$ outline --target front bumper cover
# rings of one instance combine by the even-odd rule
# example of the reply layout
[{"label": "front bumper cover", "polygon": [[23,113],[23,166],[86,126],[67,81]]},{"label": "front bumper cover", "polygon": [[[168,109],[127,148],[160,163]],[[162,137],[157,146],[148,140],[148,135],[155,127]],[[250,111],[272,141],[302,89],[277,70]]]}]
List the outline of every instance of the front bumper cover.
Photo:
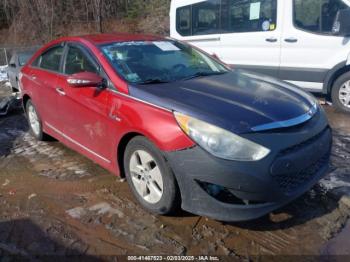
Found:
[{"label": "front bumper cover", "polygon": [[[216,158],[198,146],[185,150],[173,152],[166,152],[165,156],[176,176],[181,192],[183,209],[190,212],[223,221],[240,221],[256,219],[290,202],[306,192],[324,176],[328,170],[332,141],[332,133],[322,109],[314,116],[314,118],[300,126],[272,132],[246,134],[244,137],[256,142],[272,150],[270,155],[261,161],[249,162],[230,161]],[[218,199],[203,188],[203,183],[218,186],[227,190],[243,203],[238,204]]]}]

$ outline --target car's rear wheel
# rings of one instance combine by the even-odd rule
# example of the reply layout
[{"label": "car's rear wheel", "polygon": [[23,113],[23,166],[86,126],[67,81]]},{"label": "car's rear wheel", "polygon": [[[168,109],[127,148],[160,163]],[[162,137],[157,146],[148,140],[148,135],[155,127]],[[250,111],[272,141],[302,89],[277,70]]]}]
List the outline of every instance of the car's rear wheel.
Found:
[{"label": "car's rear wheel", "polygon": [[125,173],[128,183],[131,188],[134,195],[141,205],[150,212],[163,215],[171,213],[179,207],[180,200],[178,187],[174,176],[171,170],[159,149],[148,140],[141,136],[137,136],[128,143],[124,156],[124,165]]},{"label": "car's rear wheel", "polygon": [[46,135],[43,131],[42,126],[42,122],[38,113],[34,105],[31,100],[28,100],[26,104],[26,113],[30,129],[32,133],[35,137],[37,140],[42,141],[46,140]]},{"label": "car's rear wheel", "polygon": [[335,82],[332,89],[332,101],[334,105],[337,110],[350,113],[350,72],[347,72],[338,78]]}]

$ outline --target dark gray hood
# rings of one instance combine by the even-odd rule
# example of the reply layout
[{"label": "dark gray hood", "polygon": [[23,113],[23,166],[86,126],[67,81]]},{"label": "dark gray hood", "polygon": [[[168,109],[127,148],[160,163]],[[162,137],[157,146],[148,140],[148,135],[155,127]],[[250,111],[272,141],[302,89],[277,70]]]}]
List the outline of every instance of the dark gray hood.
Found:
[{"label": "dark gray hood", "polygon": [[267,76],[260,75],[240,70],[236,70],[226,74],[204,77],[199,77],[194,79],[163,84],[141,85],[130,86],[129,89],[131,96],[167,109],[183,113],[239,134],[250,132],[257,130],[259,126],[265,126],[267,130],[272,123],[288,121],[293,124],[297,124],[302,121],[301,116],[312,115],[315,103],[315,99],[307,93],[294,86]]}]

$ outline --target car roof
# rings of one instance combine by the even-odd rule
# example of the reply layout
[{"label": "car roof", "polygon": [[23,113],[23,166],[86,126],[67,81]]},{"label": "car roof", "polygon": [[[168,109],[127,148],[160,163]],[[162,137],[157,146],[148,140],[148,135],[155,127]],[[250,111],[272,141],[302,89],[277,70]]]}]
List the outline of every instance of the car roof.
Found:
[{"label": "car roof", "polygon": [[78,37],[86,40],[90,42],[95,45],[99,45],[114,42],[136,41],[155,41],[164,40],[165,38],[163,37],[151,35],[138,34],[118,33],[115,33],[111,34],[101,34],[89,35],[85,35]]}]

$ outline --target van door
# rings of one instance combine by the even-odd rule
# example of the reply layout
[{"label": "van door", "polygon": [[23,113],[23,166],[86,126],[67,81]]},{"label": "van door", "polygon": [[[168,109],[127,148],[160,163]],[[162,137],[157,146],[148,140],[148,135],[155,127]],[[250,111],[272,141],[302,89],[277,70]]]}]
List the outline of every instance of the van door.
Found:
[{"label": "van door", "polygon": [[321,91],[323,87],[323,83],[329,71],[337,65],[347,60],[348,55],[350,48],[350,40],[343,37],[332,35],[332,28],[337,12],[341,9],[349,8],[345,1],[341,0],[287,0],[284,17],[286,21],[284,25],[282,40],[280,78],[287,80],[302,87],[315,91]]},{"label": "van door", "polygon": [[222,0],[222,28],[224,33],[221,36],[221,48],[219,53],[218,51],[219,58],[228,64],[233,64],[235,68],[241,68],[248,69],[273,76],[278,76],[280,60],[280,50],[283,18],[282,16],[284,1],[272,0],[248,0],[244,1],[240,0]]}]

